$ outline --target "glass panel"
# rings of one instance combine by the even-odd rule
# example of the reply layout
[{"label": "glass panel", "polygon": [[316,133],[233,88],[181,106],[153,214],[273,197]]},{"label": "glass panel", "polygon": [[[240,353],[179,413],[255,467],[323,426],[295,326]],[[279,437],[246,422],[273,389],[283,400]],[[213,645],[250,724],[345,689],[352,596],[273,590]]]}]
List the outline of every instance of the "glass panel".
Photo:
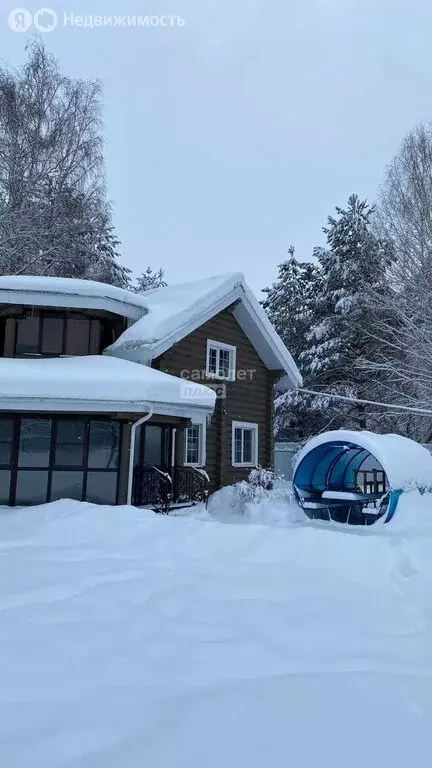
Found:
[{"label": "glass panel", "polygon": [[72,317],[67,319],[66,353],[69,355],[85,355],[89,353],[90,323],[89,319],[83,318],[76,318]]},{"label": "glass panel", "polygon": [[57,432],[55,456],[55,466],[83,466],[83,458],[85,435],[86,421],[83,419],[70,420],[63,419],[57,421]]},{"label": "glass panel", "polygon": [[242,428],[235,428],[235,443],[234,447],[235,449],[235,463],[242,464]]},{"label": "glass panel", "polygon": [[64,321],[62,318],[52,317],[44,317],[42,321],[42,354],[62,355],[63,350],[63,331]]},{"label": "glass panel", "polygon": [[48,467],[49,463],[51,440],[51,419],[26,419],[22,418],[21,423],[19,454],[19,467]]},{"label": "glass panel", "polygon": [[45,503],[47,500],[48,471],[37,471],[25,470],[18,472],[16,495],[16,505],[29,505]]},{"label": "glass panel", "polygon": [[217,349],[212,347],[210,347],[209,352],[209,373],[214,374],[218,373],[217,372]]},{"label": "glass panel", "polygon": [[14,422],[10,419],[0,419],[0,465],[9,465],[11,461],[11,452],[13,436],[13,430]]},{"label": "glass panel", "polygon": [[163,431],[161,427],[157,426],[146,426],[144,433],[144,464],[148,466],[163,466]]},{"label": "glass panel", "polygon": [[39,316],[29,316],[26,317],[17,321],[17,330],[16,353],[17,355],[24,354],[36,354],[39,350]]},{"label": "glass panel", "polygon": [[10,482],[11,474],[10,470],[0,470],[0,505],[9,505]]},{"label": "glass panel", "polygon": [[252,463],[253,459],[253,448],[252,450],[253,442],[253,432],[249,429],[244,429],[243,432],[243,463]]},{"label": "glass panel", "polygon": [[54,471],[52,474],[51,497],[51,501],[67,498],[72,499],[81,500],[82,496],[83,480],[83,471]]},{"label": "glass panel", "polygon": [[190,464],[198,464],[200,461],[200,425],[194,425],[186,430],[186,462]]},{"label": "glass panel", "polygon": [[141,443],[143,435],[143,428],[144,427],[140,426],[136,429],[135,438],[134,463],[134,466],[139,466],[141,462]]},{"label": "glass panel", "polygon": [[120,429],[120,424],[113,422],[106,422],[90,421],[90,439],[88,465],[90,468],[113,469],[118,467],[119,457]]},{"label": "glass panel", "polygon": [[87,483],[86,500],[90,502],[106,504],[116,504],[118,472],[93,472],[89,471],[87,477]]},{"label": "glass panel", "polygon": [[90,328],[90,344],[89,353],[97,355],[102,351],[100,348],[100,338],[101,334],[100,329],[101,324],[99,320],[92,320]]},{"label": "glass panel", "polygon": [[226,378],[229,378],[230,374],[230,350],[220,349],[219,352],[219,376]]}]

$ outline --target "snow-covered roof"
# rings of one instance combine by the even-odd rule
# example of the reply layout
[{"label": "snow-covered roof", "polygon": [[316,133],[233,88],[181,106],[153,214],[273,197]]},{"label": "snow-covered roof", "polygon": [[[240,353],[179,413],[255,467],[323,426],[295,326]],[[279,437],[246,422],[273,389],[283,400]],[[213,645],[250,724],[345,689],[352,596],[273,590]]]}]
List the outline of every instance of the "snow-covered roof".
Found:
[{"label": "snow-covered roof", "polygon": [[[415,488],[432,489],[432,455],[426,448],[410,439],[399,435],[391,434],[382,435],[366,431],[334,430],[322,434],[309,440],[299,454],[296,464],[294,478],[304,458],[314,450],[322,446],[338,443],[343,447],[356,446],[363,449],[377,460],[385,472],[391,489],[407,491]],[[332,459],[333,465],[337,459],[333,455]]]},{"label": "snow-covered roof", "polygon": [[199,415],[211,414],[214,408],[216,395],[212,389],[129,361],[103,356],[78,357],[45,359],[0,359],[0,401],[2,410],[36,410],[94,412],[147,412],[152,408],[156,414],[189,418]]},{"label": "snow-covered roof", "polygon": [[90,280],[37,276],[23,276],[0,276],[0,304],[20,304],[24,305],[94,309],[109,311],[133,320],[140,319],[147,310],[147,300],[142,296],[128,291],[121,288]]},{"label": "snow-covered roof", "polygon": [[268,319],[266,314],[240,273],[232,273],[152,290],[145,293],[149,310],[147,314],[125,331],[119,339],[107,349],[108,353],[136,361],[148,363],[168,349],[222,310],[234,304],[233,313],[235,318],[269,370],[283,370],[289,377],[291,383],[297,385],[301,383],[301,377],[292,357]]}]

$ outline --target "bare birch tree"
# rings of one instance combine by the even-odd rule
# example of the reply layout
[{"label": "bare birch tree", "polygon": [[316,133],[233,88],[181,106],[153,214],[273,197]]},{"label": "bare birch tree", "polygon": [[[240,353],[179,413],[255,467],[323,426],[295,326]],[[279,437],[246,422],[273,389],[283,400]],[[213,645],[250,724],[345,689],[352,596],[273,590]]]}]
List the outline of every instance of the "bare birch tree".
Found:
[{"label": "bare birch tree", "polygon": [[[380,353],[378,358],[368,364],[371,375],[378,374],[387,401],[422,408],[432,408],[432,124],[416,126],[403,140],[400,150],[387,169],[378,205],[378,228],[393,242],[395,255],[389,274],[389,288],[385,295],[372,294],[371,299],[371,310],[374,314],[374,332]],[[410,420],[413,436],[425,440],[432,435],[432,418],[418,417]]]},{"label": "bare birch tree", "polygon": [[128,284],[128,272],[117,263],[118,242],[113,232],[110,207],[106,201],[101,114],[101,88],[98,82],[76,80],[63,76],[55,59],[49,55],[40,41],[36,40],[28,48],[28,59],[21,71],[0,66],[0,274],[38,274],[97,279],[120,285]]}]

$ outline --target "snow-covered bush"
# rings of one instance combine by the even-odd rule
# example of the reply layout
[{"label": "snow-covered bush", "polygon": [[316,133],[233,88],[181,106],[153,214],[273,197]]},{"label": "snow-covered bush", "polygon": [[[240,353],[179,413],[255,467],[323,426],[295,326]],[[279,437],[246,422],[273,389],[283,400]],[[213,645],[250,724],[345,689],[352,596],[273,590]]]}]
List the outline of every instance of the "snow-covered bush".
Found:
[{"label": "snow-covered bush", "polygon": [[257,488],[262,488],[265,490],[272,490],[274,484],[275,478],[275,474],[273,470],[263,469],[262,467],[258,467],[250,472],[248,480],[249,484]]},{"label": "snow-covered bush", "polygon": [[275,487],[276,475],[272,470],[268,470],[258,467],[250,472],[249,476],[247,481],[242,481],[234,485],[234,498],[239,503],[235,505],[241,507],[244,513],[244,506],[249,503],[258,504],[268,499]]},{"label": "snow-covered bush", "polygon": [[236,522],[251,522],[288,524],[305,520],[304,514],[295,500],[291,485],[281,478],[276,476],[273,471],[259,468],[252,471],[247,481],[242,481],[230,486],[223,488],[212,495],[209,500],[208,513],[213,517],[221,521]]}]

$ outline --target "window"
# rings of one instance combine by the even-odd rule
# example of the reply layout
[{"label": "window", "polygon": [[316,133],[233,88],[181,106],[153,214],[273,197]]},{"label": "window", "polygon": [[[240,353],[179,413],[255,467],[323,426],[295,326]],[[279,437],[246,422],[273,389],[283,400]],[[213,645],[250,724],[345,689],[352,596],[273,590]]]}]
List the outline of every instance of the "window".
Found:
[{"label": "window", "polygon": [[47,418],[18,416],[0,418],[0,504],[29,505],[65,498],[93,501],[108,504],[115,504],[118,492],[119,472],[119,461],[122,423],[100,418],[93,419],[86,416],[67,417],[63,416]]},{"label": "window", "polygon": [[15,497],[15,505],[22,506],[42,504],[48,501],[48,479],[49,475],[48,471],[40,470],[20,470],[17,474],[16,490]]},{"label": "window", "polygon": [[0,505],[5,505],[6,507],[9,503],[10,495],[10,491],[11,471],[0,469]]},{"label": "window", "polygon": [[77,318],[71,317],[67,319],[66,340],[65,355],[77,355],[88,354],[90,346],[90,320],[86,318]]},{"label": "window", "polygon": [[144,438],[142,447],[143,455],[143,464],[147,466],[155,466],[160,468],[164,463],[164,428],[157,425],[146,425],[144,428]]},{"label": "window", "polygon": [[82,467],[85,441],[86,419],[75,418],[77,419],[57,419],[55,458],[55,466]]},{"label": "window", "polygon": [[22,418],[21,422],[19,452],[18,463],[20,468],[44,468],[49,467],[52,425],[51,419],[39,418]]},{"label": "window", "polygon": [[63,334],[64,322],[62,317],[53,317],[45,316],[42,321],[41,355],[54,356],[62,354],[63,346]]},{"label": "window", "polygon": [[236,363],[236,347],[234,346],[211,340],[207,340],[206,374],[210,377],[224,379],[233,381],[235,379]]},{"label": "window", "polygon": [[94,354],[99,354],[101,337],[101,321],[97,319],[91,319],[78,312],[71,312],[63,313],[50,310],[39,310],[32,313],[28,312],[16,319],[15,356],[19,357],[30,356],[43,356],[52,357],[64,355],[72,356]]},{"label": "window", "polygon": [[5,418],[1,418],[0,423],[0,466],[9,467],[11,459],[11,455],[13,436],[14,423],[12,419],[7,417]]},{"label": "window", "polygon": [[258,463],[258,425],[253,423],[237,422],[233,422],[232,427],[232,466],[255,467]]},{"label": "window", "polygon": [[14,431],[14,419],[6,417],[1,417],[0,422],[0,505],[8,505],[10,496],[11,471],[12,451]]},{"label": "window", "polygon": [[29,314],[17,322],[16,341],[15,354],[19,356],[24,355],[37,354],[39,347],[39,334],[40,320],[38,315],[33,315]]},{"label": "window", "polygon": [[90,436],[88,465],[90,469],[110,470],[118,468],[120,447],[120,432],[118,423],[103,421],[90,421]]},{"label": "window", "polygon": [[201,424],[194,424],[185,430],[185,465],[198,466],[205,466],[205,423]]},{"label": "window", "polygon": [[83,471],[53,471],[51,483],[51,493],[50,497],[51,501],[62,499],[68,499],[81,500],[83,492]]}]

